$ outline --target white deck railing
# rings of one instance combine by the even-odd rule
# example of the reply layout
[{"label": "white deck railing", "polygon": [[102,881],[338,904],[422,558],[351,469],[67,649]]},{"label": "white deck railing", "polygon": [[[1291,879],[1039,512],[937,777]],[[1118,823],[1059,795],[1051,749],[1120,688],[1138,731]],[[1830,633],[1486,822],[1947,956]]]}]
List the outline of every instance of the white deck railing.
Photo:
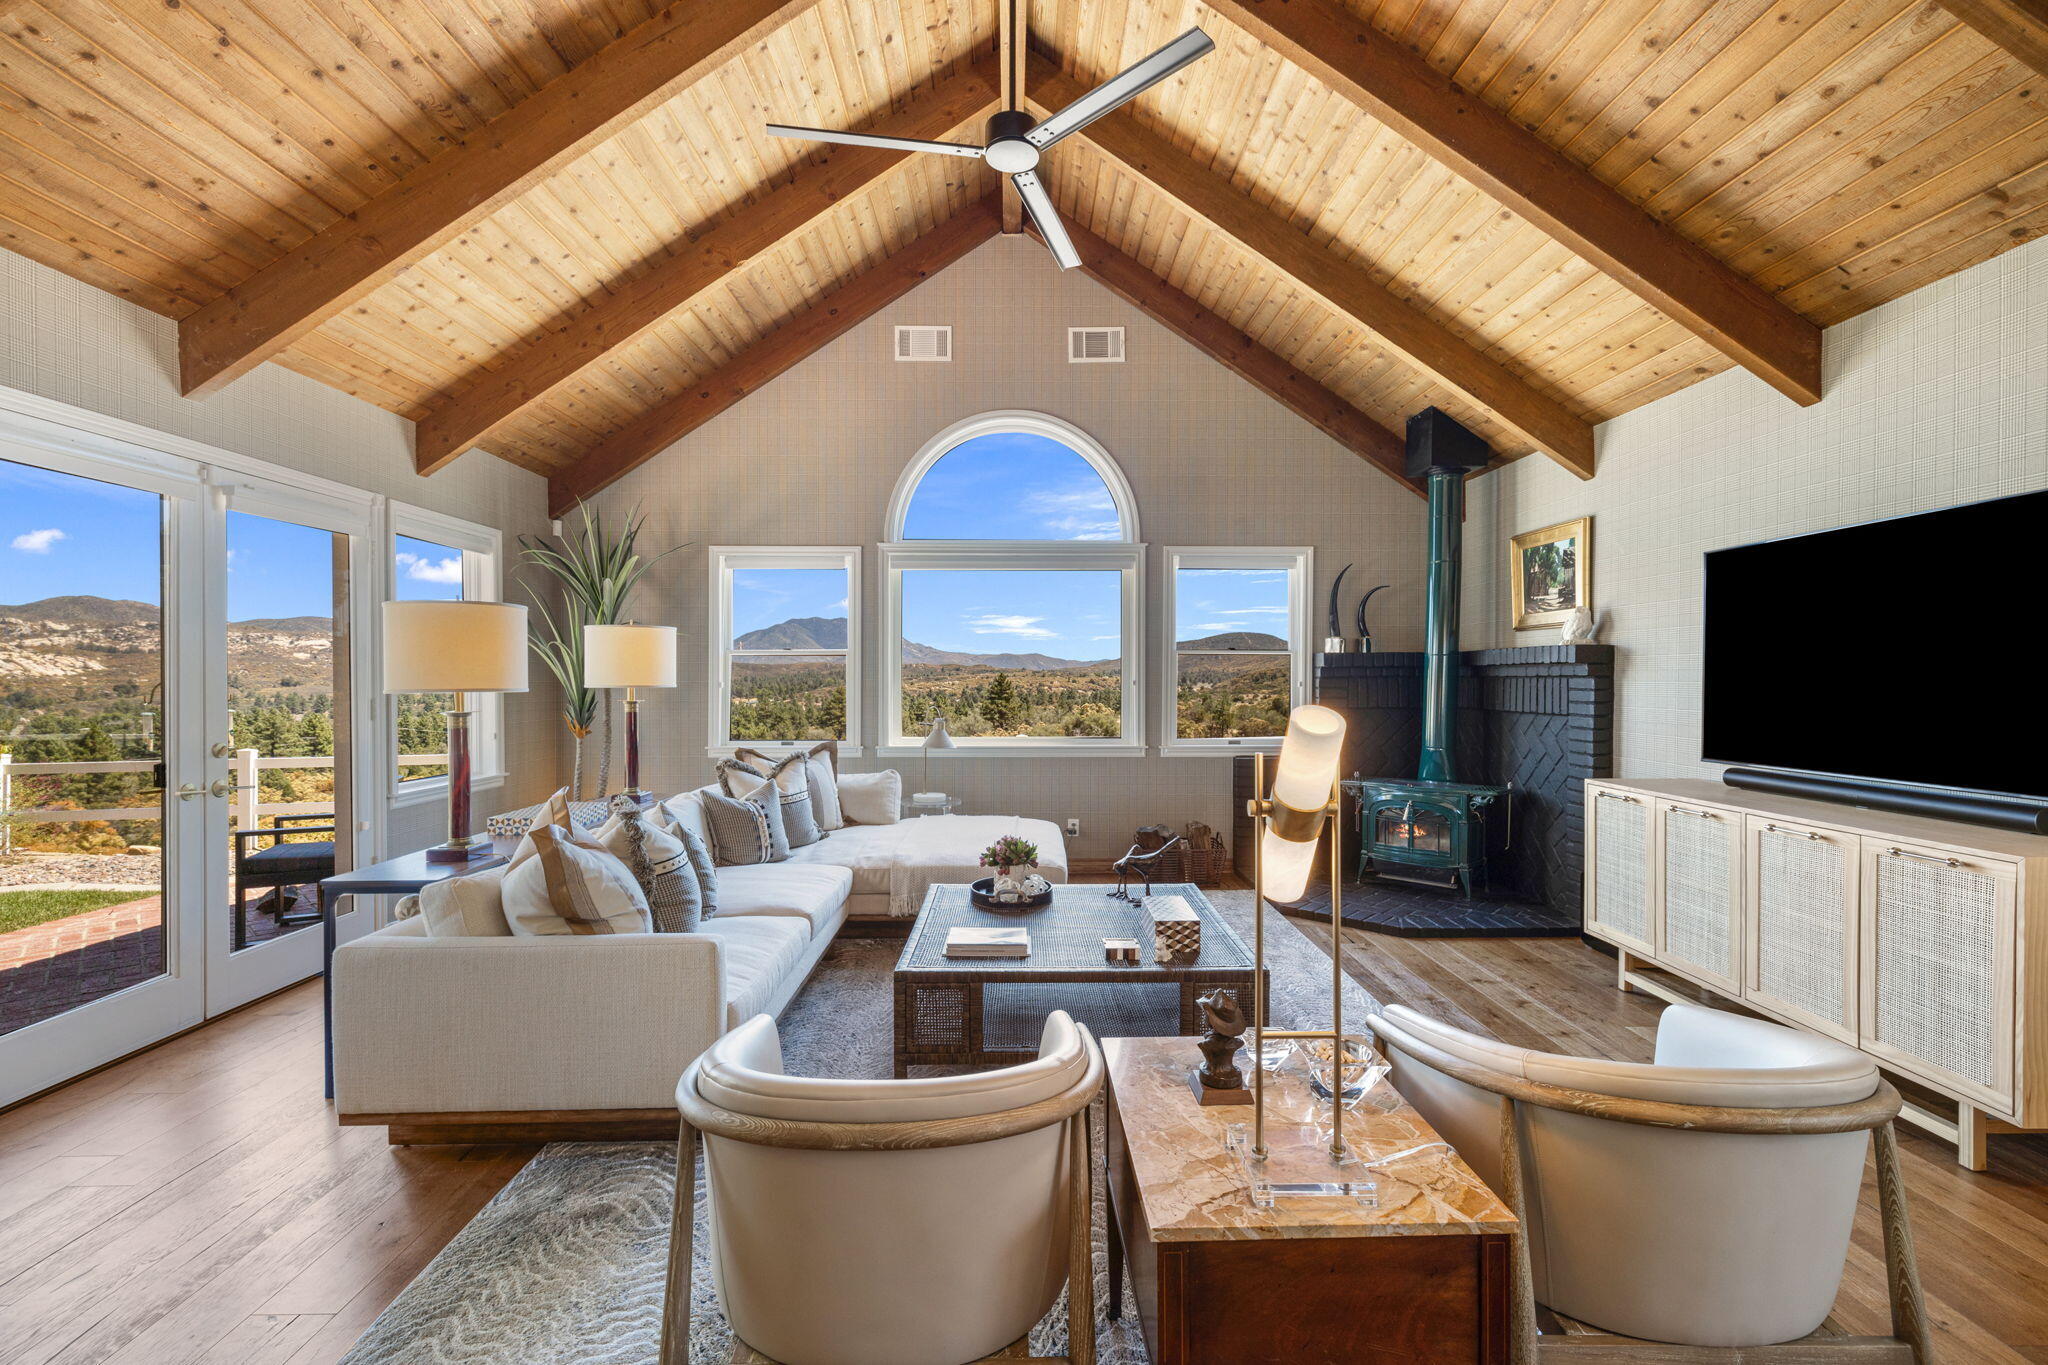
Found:
[{"label": "white deck railing", "polygon": [[[162,819],[161,805],[117,808],[69,809],[14,806],[12,784],[17,777],[114,773],[152,773],[158,765],[150,760],[55,762],[24,762],[0,752],[0,817],[13,816],[25,822],[51,824],[97,821]],[[266,815],[331,813],[333,801],[283,802],[252,800],[250,796],[260,793],[259,773],[269,769],[333,769],[333,756],[263,757],[257,749],[243,748],[233,754],[234,793],[231,814],[237,828],[252,828]],[[397,756],[399,767],[446,765],[446,753]],[[12,852],[13,820],[0,819],[0,853]]]}]

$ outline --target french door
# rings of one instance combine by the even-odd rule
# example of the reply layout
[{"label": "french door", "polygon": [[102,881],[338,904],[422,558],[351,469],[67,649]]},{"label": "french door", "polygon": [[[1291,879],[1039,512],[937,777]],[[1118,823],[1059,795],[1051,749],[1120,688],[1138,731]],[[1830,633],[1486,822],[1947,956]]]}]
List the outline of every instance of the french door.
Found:
[{"label": "french door", "polygon": [[112,441],[21,440],[0,435],[0,1105],[24,1097],[313,974],[322,966],[314,882],[354,863],[371,781],[349,761],[374,716],[356,679],[363,670],[356,649],[376,595],[377,510],[371,497],[254,475]]}]

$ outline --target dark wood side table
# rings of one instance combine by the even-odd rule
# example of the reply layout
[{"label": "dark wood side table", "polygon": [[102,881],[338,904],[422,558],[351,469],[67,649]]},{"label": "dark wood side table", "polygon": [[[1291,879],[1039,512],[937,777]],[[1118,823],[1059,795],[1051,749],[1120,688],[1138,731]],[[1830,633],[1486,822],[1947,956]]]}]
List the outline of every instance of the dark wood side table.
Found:
[{"label": "dark wood side table", "polygon": [[[1252,1203],[1236,1159],[1225,1148],[1225,1126],[1251,1121],[1248,1107],[1196,1105],[1185,1077],[1198,1056],[1187,1039],[1107,1038],[1107,1140],[1110,1314],[1120,1317],[1122,1269],[1127,1258],[1144,1336],[1153,1365],[1338,1365],[1379,1360],[1504,1365],[1509,1359],[1512,1211],[1448,1148],[1432,1148],[1359,1178],[1378,1182],[1374,1203],[1341,1196],[1280,1199],[1264,1210]],[[1438,1141],[1425,1121],[1383,1082],[1346,1117],[1346,1135],[1370,1160]],[[1269,1082],[1268,1141],[1277,1146],[1272,1086]],[[1280,1084],[1303,1085],[1301,1076],[1283,1074]]]},{"label": "dark wood side table", "polygon": [[332,1099],[334,1088],[332,959],[336,948],[336,905],[343,896],[415,894],[429,884],[497,867],[508,861],[504,855],[492,853],[460,863],[429,863],[422,850],[325,878],[317,884],[316,895],[323,928],[323,1015],[325,1038],[325,1097]]}]

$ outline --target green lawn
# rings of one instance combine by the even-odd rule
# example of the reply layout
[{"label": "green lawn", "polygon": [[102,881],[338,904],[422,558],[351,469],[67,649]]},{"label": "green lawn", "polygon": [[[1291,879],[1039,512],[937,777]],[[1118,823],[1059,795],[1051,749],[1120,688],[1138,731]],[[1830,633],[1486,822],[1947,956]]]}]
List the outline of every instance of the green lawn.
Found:
[{"label": "green lawn", "polygon": [[120,903],[145,898],[147,894],[129,890],[28,890],[0,891],[0,934],[21,929]]}]

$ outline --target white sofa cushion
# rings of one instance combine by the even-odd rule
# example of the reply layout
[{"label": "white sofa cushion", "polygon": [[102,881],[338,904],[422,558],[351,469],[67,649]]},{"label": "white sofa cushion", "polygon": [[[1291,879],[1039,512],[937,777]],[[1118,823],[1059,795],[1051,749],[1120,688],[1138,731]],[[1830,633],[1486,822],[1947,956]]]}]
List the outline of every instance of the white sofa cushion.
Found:
[{"label": "white sofa cushion", "polygon": [[451,878],[425,885],[417,897],[419,920],[429,937],[501,937],[513,934],[503,906],[503,883],[509,869],[500,866],[467,876]]},{"label": "white sofa cushion", "polygon": [[834,831],[816,843],[793,851],[785,866],[795,864],[844,868],[849,872],[853,894],[887,894],[891,869],[894,864],[907,825],[849,825]]},{"label": "white sofa cushion", "polygon": [[530,831],[512,861],[501,886],[505,916],[515,935],[605,935],[649,932],[652,928],[648,902],[628,867],[612,853],[555,825]]},{"label": "white sofa cushion", "polygon": [[725,976],[726,1027],[730,1028],[755,1015],[766,1012],[791,971],[799,964],[812,937],[806,919],[779,915],[756,915],[721,918],[703,924],[698,934],[719,940]]},{"label": "white sofa cushion", "polygon": [[789,917],[806,921],[811,935],[836,928],[840,909],[850,894],[853,876],[846,868],[827,864],[795,865],[788,863],[721,868],[721,897],[719,919],[753,916]]},{"label": "white sofa cushion", "polygon": [[892,769],[874,773],[839,775],[838,792],[843,817],[848,824],[885,825],[896,823],[901,817],[902,780],[899,772]]}]

